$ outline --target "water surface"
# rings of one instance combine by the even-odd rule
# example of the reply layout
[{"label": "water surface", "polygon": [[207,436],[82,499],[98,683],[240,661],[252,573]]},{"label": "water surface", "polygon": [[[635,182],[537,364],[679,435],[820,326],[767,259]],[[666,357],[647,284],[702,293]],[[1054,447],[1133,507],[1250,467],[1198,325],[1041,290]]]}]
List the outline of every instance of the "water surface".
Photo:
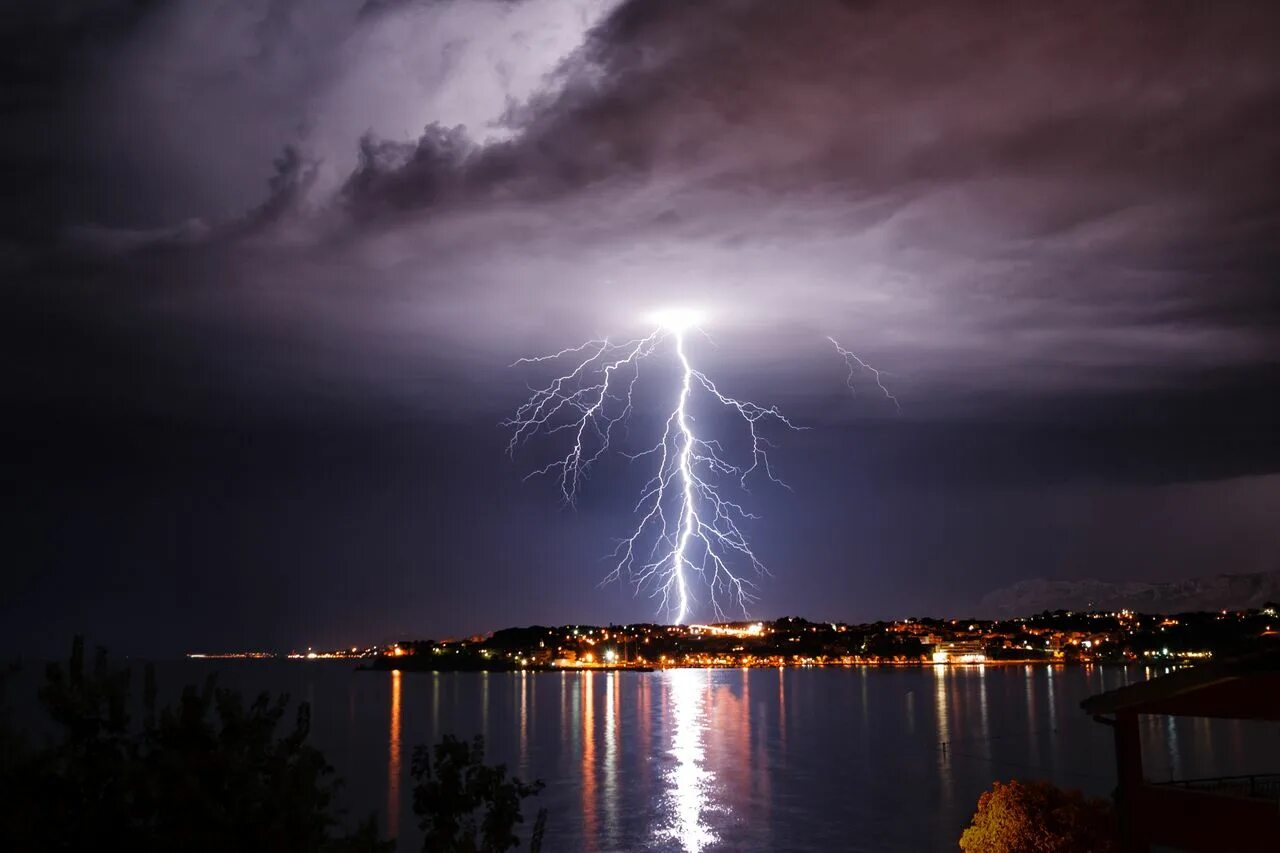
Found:
[{"label": "water surface", "polygon": [[[1111,732],[1078,709],[1081,699],[1158,673],[1144,668],[988,666],[528,673],[358,673],[342,662],[217,661],[159,664],[158,671],[165,694],[218,669],[223,685],[286,692],[313,705],[313,739],[344,779],[343,802],[353,817],[375,811],[400,839],[400,850],[419,850],[421,839],[412,810],[411,748],[449,734],[486,737],[488,756],[525,780],[542,779],[547,787],[526,811],[549,810],[546,851],[633,851],[812,850],[897,851],[953,850],[981,792],[995,779],[1040,778],[1105,797],[1115,785]],[[1280,765],[1280,727],[1270,724],[1144,717],[1146,775],[1154,780],[1271,771]]]}]

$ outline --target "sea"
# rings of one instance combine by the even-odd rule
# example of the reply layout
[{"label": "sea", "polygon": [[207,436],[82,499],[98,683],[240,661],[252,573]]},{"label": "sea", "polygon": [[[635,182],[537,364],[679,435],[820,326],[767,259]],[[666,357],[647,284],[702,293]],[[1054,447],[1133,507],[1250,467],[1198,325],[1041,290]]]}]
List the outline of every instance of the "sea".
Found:
[{"label": "sea", "polygon": [[[954,851],[983,791],[996,780],[1043,779],[1096,796],[1110,796],[1116,783],[1112,732],[1079,708],[1088,696],[1159,675],[1164,668],[999,665],[470,673],[360,671],[346,661],[183,660],[156,663],[163,700],[216,671],[219,683],[252,694],[285,692],[312,705],[312,743],[321,748],[343,782],[338,799],[352,822],[371,813],[403,852],[422,849],[422,835],[413,807],[412,751],[448,735],[484,738],[487,763],[504,763],[511,775],[546,786],[524,805],[526,830],[538,809],[547,809],[544,851]],[[1280,766],[1280,724],[1144,716],[1141,729],[1146,777],[1155,781],[1273,772]]]}]

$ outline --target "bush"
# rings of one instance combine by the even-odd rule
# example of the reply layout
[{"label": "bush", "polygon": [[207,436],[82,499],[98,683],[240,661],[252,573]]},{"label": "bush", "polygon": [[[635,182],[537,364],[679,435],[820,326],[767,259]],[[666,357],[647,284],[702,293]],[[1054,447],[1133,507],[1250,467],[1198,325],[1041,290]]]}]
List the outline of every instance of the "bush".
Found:
[{"label": "bush", "polygon": [[99,649],[93,669],[86,671],[83,640],[76,637],[68,665],[50,664],[39,700],[58,732],[45,746],[34,749],[10,729],[3,733],[0,755],[0,848],[9,851],[44,850],[213,851],[299,851],[303,853],[387,853],[395,844],[379,839],[372,817],[351,834],[335,833],[341,818],[333,803],[337,782],[322,753],[306,742],[310,724],[309,705],[298,705],[292,730],[281,736],[276,732],[286,713],[288,696],[273,699],[264,693],[246,706],[239,693],[218,687],[211,677],[201,689],[186,687],[177,705],[157,711],[154,669],[146,668],[143,725],[132,727],[129,712],[131,670],[111,668],[105,651]]},{"label": "bush", "polygon": [[[421,746],[414,748],[412,772],[415,779],[414,808],[424,832],[424,850],[433,853],[498,853],[518,847],[520,842],[514,831],[522,821],[521,801],[538,793],[544,785],[540,780],[528,785],[517,778],[507,780],[505,765],[487,766],[483,763],[484,741],[478,736],[470,743],[447,736],[430,750]],[[534,853],[540,850],[546,815],[545,809],[538,812],[531,835],[530,850]]]},{"label": "bush", "polygon": [[960,840],[960,848],[967,853],[1075,853],[1082,850],[1097,853],[1118,853],[1120,846],[1115,812],[1110,802],[1099,798],[1087,798],[1078,791],[1066,791],[1046,782],[1012,780],[1007,783],[995,782],[992,789],[981,795],[976,812]]},{"label": "bush", "polygon": [[[289,697],[262,694],[246,705],[239,693],[218,687],[212,675],[201,688],[186,686],[177,705],[157,710],[154,668],[145,668],[142,726],[133,726],[129,715],[131,670],[111,668],[105,650],[99,649],[94,666],[86,672],[83,639],[76,637],[68,664],[51,664],[38,698],[59,733],[44,746],[34,750],[11,726],[0,707],[0,851],[100,850],[267,853],[391,853],[396,842],[381,839],[372,815],[351,833],[336,833],[342,816],[333,803],[339,783],[321,752],[309,744],[310,706],[298,704],[291,732],[276,733],[288,710]],[[467,744],[447,736],[431,752],[420,746],[414,750],[414,807],[426,836],[423,849],[432,853],[498,853],[520,846],[514,829],[522,822],[521,801],[542,789],[542,783],[507,779],[505,766],[484,766],[482,739]],[[531,852],[539,850],[546,815],[538,813],[531,835]]]}]

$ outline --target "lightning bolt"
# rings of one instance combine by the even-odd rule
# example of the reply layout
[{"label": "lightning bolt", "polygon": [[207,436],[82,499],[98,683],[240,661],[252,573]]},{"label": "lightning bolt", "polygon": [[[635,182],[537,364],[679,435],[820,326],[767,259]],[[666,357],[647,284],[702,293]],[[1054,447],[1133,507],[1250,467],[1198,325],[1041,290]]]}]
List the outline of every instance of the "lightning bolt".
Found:
[{"label": "lightning bolt", "polygon": [[857,392],[855,381],[859,373],[871,373],[879,389],[888,400],[892,401],[897,411],[901,414],[901,406],[898,399],[883,382],[884,372],[874,367],[852,352],[846,349],[833,337],[827,336],[829,340],[844,360],[848,369],[848,375],[846,383],[852,393],[856,396]]},{"label": "lightning bolt", "polygon": [[[634,454],[624,453],[630,460],[653,460],[654,475],[644,485],[634,509],[639,520],[631,535],[621,540],[613,555],[614,566],[603,581],[629,579],[639,591],[647,588],[676,624],[683,623],[697,602],[691,584],[696,578],[708,589],[708,600],[717,618],[725,619],[723,603],[730,602],[745,614],[757,587],[746,569],[758,576],[769,572],[753,552],[741,526],[755,517],[733,498],[736,491],[745,492],[753,474],[786,487],[773,473],[768,453],[772,445],[763,431],[768,425],[802,430],[776,409],[728,396],[690,361],[685,332],[693,325],[673,320],[643,337],[619,343],[600,338],[549,355],[518,359],[512,366],[560,363],[564,371],[543,388],[531,389],[531,395],[503,425],[512,430],[507,449],[510,456],[536,435],[565,436],[566,453],[525,477],[554,475],[566,503],[573,505],[590,470],[612,447],[617,429],[631,416],[642,363],[669,344],[680,368],[677,392],[660,437],[650,448]],[[742,426],[745,449],[734,457],[720,440],[699,433],[694,407],[699,402],[728,411]]]}]

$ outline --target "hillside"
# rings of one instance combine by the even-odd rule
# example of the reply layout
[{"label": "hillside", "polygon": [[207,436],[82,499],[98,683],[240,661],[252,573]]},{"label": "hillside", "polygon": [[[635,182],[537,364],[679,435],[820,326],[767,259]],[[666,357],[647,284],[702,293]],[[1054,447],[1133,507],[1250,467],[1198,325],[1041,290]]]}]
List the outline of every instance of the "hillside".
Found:
[{"label": "hillside", "polygon": [[1268,602],[1280,602],[1280,571],[1214,575],[1169,582],[1111,582],[1092,579],[1076,580],[1031,579],[993,591],[982,598],[978,612],[984,616],[1011,617],[1058,609],[1111,611],[1125,609],[1143,612],[1166,613],[1206,610],[1259,608]]}]

